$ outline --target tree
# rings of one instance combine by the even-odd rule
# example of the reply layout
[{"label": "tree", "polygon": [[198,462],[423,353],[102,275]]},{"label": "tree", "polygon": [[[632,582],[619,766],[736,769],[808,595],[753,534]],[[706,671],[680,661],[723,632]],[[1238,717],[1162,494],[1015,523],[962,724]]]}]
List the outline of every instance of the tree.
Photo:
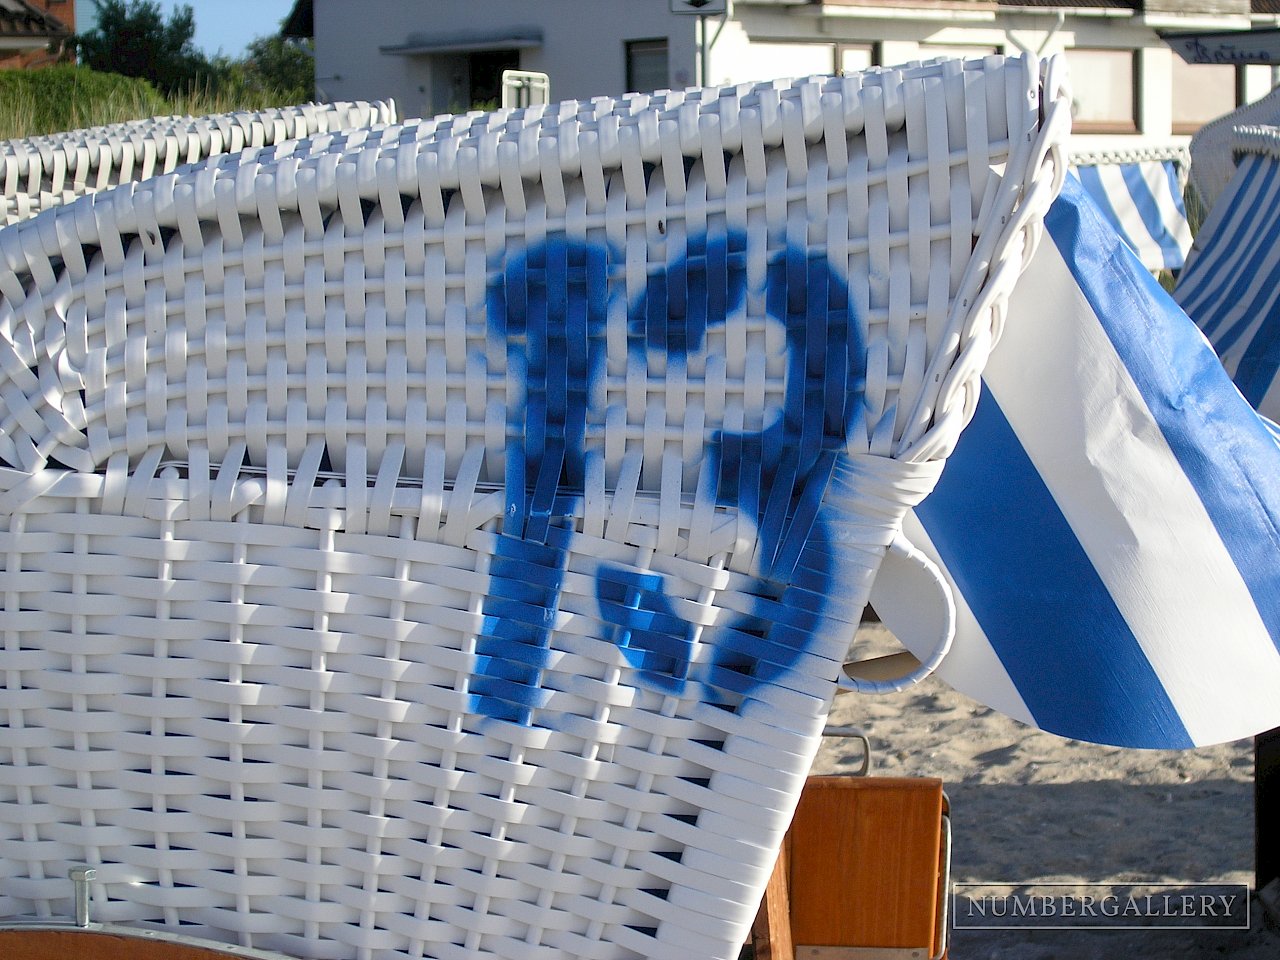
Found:
[{"label": "tree", "polygon": [[309,97],[314,84],[315,62],[314,53],[306,42],[290,40],[278,35],[259,37],[249,44],[246,58],[250,71],[261,77],[266,85],[284,89],[304,89]]},{"label": "tree", "polygon": [[95,69],[149,80],[164,93],[171,95],[207,83],[212,71],[209,62],[193,43],[195,25],[192,7],[184,4],[177,7],[166,21],[156,0],[93,0],[98,9],[98,22],[95,29],[76,38],[81,62]]},{"label": "tree", "polygon": [[217,59],[213,62],[218,74],[220,87],[278,97],[281,102],[300,102],[311,99],[315,86],[315,56],[307,46],[278,35],[258,38],[250,44],[242,60]]}]

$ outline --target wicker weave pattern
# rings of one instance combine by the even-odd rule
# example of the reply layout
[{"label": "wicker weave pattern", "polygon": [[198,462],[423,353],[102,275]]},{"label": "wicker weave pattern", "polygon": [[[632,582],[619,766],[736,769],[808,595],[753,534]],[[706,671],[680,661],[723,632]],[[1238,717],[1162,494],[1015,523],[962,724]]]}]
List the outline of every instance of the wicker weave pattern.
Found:
[{"label": "wicker weave pattern", "polygon": [[324,103],[196,117],[184,116],[163,117],[84,129],[65,133],[7,141],[0,145],[4,194],[0,198],[0,224],[10,224],[29,218],[44,209],[125,182],[150,178],[214,155],[287,142],[326,133],[395,122],[395,105],[389,101]]},{"label": "wicker weave pattern", "polygon": [[1040,88],[1035,63],[993,60],[435,122],[248,154],[86,198],[0,233],[9,273],[0,278],[0,514],[6,517],[0,756],[0,912],[66,913],[65,865],[96,865],[95,916],[198,926],[208,935],[307,956],[675,958],[737,956],[811,758],[877,564],[907,508],[928,493],[976,395],[978,373],[1003,320],[1003,303],[1060,179],[1066,98],[1053,68]]}]

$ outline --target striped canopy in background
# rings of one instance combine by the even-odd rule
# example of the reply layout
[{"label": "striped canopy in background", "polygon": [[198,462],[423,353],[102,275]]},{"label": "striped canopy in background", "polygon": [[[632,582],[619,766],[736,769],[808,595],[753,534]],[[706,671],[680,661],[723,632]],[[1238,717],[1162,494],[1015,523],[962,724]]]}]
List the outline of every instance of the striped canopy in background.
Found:
[{"label": "striped canopy in background", "polygon": [[1280,128],[1272,126],[1239,127],[1235,135],[1236,173],[1218,199],[1201,230],[1173,294],[1175,298],[1202,330],[1240,391],[1259,412],[1273,420],[1280,418],[1280,287]]},{"label": "striped canopy in background", "polygon": [[1154,273],[1181,270],[1192,241],[1183,195],[1187,173],[1187,153],[1182,147],[1164,149],[1106,154],[1078,154],[1072,156],[1072,169],[1101,212],[1134,252],[1147,270]]},{"label": "striped canopy in background", "polygon": [[1205,210],[1212,210],[1236,173],[1234,145],[1237,129],[1245,127],[1280,123],[1280,88],[1259,99],[1244,105],[1202,126],[1192,138],[1188,148],[1190,158],[1189,183],[1199,202]]}]

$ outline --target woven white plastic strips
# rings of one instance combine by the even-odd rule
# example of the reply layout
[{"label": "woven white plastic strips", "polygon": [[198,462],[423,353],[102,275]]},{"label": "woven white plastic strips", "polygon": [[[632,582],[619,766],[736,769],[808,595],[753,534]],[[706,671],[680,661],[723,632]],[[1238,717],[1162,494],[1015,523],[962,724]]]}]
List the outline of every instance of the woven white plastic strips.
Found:
[{"label": "woven white plastic strips", "polygon": [[189,116],[160,117],[0,142],[0,224],[10,224],[29,217],[50,206],[131,180],[142,180],[218,154],[312,137],[318,134],[392,123],[397,119],[392,101],[319,103],[195,117]]},{"label": "woven white plastic strips", "polygon": [[66,914],[68,864],[93,864],[95,918],[163,924],[305,957],[732,957],[746,934],[814,751],[871,578],[907,507],[926,494],[973,403],[983,361],[1003,322],[1003,304],[1059,181],[1067,100],[1054,70],[992,58],[797,82],[585,103],[399,128],[262,152],[94,195],[0,232],[0,457],[5,559],[0,748],[0,913]]}]

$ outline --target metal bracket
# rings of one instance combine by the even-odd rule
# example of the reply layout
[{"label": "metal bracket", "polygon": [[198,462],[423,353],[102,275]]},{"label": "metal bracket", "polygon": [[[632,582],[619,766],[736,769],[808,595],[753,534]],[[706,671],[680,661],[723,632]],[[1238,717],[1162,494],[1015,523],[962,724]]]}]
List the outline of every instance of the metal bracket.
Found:
[{"label": "metal bracket", "polygon": [[861,740],[863,751],[862,763],[859,768],[850,775],[857,776],[867,776],[870,770],[871,746],[868,734],[860,728],[849,726],[831,726],[824,729],[823,736],[828,737],[852,739]]}]

